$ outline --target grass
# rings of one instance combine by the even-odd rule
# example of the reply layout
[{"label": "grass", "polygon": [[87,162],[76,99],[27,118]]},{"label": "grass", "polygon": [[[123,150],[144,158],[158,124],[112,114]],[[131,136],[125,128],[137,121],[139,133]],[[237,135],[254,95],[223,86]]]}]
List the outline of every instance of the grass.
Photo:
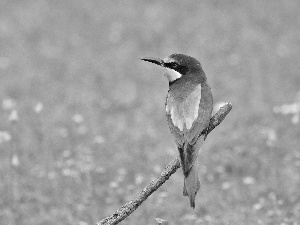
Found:
[{"label": "grass", "polygon": [[182,196],[183,175],[178,172],[122,224],[157,224],[156,218],[162,218],[164,224],[298,224],[300,220],[300,163],[299,94],[300,48],[299,13],[300,5],[297,0],[285,1],[193,1],[187,2],[139,1],[7,1],[3,0],[1,4],[0,29],[0,100],[2,104],[0,111],[0,224],[43,224],[94,224],[132,198],[164,168],[178,154],[166,122],[164,104],[168,86],[160,70],[138,59],[145,56],[164,57],[176,52],[191,55],[200,60],[211,84],[216,104],[226,101],[232,101],[234,108],[226,119],[207,139],[199,157],[202,188],[198,194],[195,211],[189,208],[188,199]]}]

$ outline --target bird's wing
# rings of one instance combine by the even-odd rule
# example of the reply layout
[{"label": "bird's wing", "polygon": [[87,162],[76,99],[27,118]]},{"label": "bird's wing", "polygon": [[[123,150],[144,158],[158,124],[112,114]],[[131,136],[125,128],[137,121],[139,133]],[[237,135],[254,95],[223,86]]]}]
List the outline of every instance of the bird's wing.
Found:
[{"label": "bird's wing", "polygon": [[176,127],[173,123],[171,116],[171,114],[167,113],[167,120],[169,127],[170,130],[172,135],[173,135],[175,142],[178,148],[182,148],[184,144],[184,133],[177,128],[179,127]]},{"label": "bird's wing", "polygon": [[185,139],[190,145],[194,145],[202,131],[209,125],[210,120],[213,107],[213,102],[211,90],[209,86],[205,84],[201,87],[201,92],[198,91],[200,90],[195,90],[192,94],[199,95],[200,93],[201,98],[199,102],[197,104],[199,105],[197,118],[194,121],[190,129],[186,129],[184,133]]},{"label": "bird's wing", "polygon": [[167,120],[172,134],[178,147],[182,166],[184,173],[187,174],[192,167],[197,157],[199,149],[197,149],[193,146],[195,146],[199,136],[204,129],[208,126],[211,115],[213,104],[212,96],[211,91],[208,85],[203,85],[203,88],[199,85],[189,95],[184,101],[180,102],[176,102],[169,93],[167,100],[167,105],[166,109],[167,113]]}]

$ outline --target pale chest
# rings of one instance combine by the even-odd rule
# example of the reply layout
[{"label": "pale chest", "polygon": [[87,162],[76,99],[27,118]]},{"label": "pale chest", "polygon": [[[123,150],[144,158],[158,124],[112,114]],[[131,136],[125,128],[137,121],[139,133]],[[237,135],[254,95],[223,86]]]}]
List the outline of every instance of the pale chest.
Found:
[{"label": "pale chest", "polygon": [[201,86],[199,83],[191,92],[184,96],[177,96],[171,92],[169,92],[167,97],[166,104],[166,112],[170,115],[173,125],[177,127],[181,132],[185,129],[191,129],[194,122],[198,117],[198,114],[201,97]]}]

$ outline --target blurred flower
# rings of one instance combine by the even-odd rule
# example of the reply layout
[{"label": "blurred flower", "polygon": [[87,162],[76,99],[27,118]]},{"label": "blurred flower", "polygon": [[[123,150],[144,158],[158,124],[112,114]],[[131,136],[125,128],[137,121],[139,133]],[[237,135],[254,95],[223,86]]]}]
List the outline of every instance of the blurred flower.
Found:
[{"label": "blurred flower", "polygon": [[260,224],[264,224],[263,220],[262,219],[258,219],[257,222],[257,224],[262,225]]},{"label": "blurred flower", "polygon": [[207,215],[204,217],[205,220],[209,222],[213,221],[213,218],[211,216]]},{"label": "blurred flower", "polygon": [[68,157],[69,157],[71,153],[70,150],[64,150],[63,153],[63,157],[67,158]]},{"label": "blurred flower", "polygon": [[12,110],[10,114],[8,119],[10,120],[8,121],[15,122],[19,120],[19,119],[17,110],[13,109],[15,110]]},{"label": "blurred flower", "polygon": [[54,171],[50,171],[48,174],[48,178],[51,180],[54,180],[56,177],[56,173]]},{"label": "blurred flower", "polygon": [[273,146],[277,139],[277,137],[276,130],[272,128],[268,128],[266,127],[261,130],[262,135],[266,138],[266,142],[267,146]]},{"label": "blurred flower", "polygon": [[10,133],[9,133],[6,131],[0,131],[0,144],[5,142],[9,142],[10,141],[12,137],[11,137]]},{"label": "blurred flower", "polygon": [[293,124],[298,124],[300,120],[300,114],[295,114],[292,118],[291,120]]},{"label": "blurred flower", "polygon": [[162,224],[162,223],[167,221],[168,220],[164,220],[160,218],[155,218],[155,219],[158,224]]},{"label": "blurred flower", "polygon": [[94,138],[94,142],[98,144],[102,144],[105,143],[106,139],[105,141],[105,138],[100,135],[98,135]]},{"label": "blurred flower", "polygon": [[82,123],[84,120],[83,116],[80,114],[74,114],[72,118],[72,120],[76,123]]},{"label": "blurred flower", "polygon": [[2,102],[2,108],[5,110],[10,110],[16,107],[16,103],[13,99],[7,98],[6,100],[5,98]]},{"label": "blurred flower", "polygon": [[16,167],[18,167],[20,164],[20,162],[17,154],[14,154],[11,160],[11,164]]},{"label": "blurred flower", "polygon": [[275,114],[276,113],[280,113],[284,115],[290,114],[294,114],[300,112],[300,104],[298,103],[295,103],[291,104],[285,104],[281,106],[275,106],[273,110]]},{"label": "blurred flower", "polygon": [[244,177],[243,179],[243,183],[247,185],[250,185],[255,183],[255,179],[253,177],[247,176],[249,177]]},{"label": "blurred flower", "polygon": [[223,184],[222,182],[222,189],[225,190],[229,189],[231,186],[232,185],[228,182],[224,182]]},{"label": "blurred flower", "polygon": [[66,160],[65,164],[70,167],[76,164],[74,159],[72,158],[67,160]]},{"label": "blurred flower", "polygon": [[225,167],[222,165],[218,166],[215,168],[216,173],[217,172],[220,173],[224,173],[225,171]]},{"label": "blurred flower", "polygon": [[279,106],[275,106],[273,109],[274,113],[279,114],[279,113],[285,115],[291,114],[292,115],[291,122],[294,124],[298,124],[300,121],[300,92],[296,95],[295,102],[291,104],[286,104]]},{"label": "blurred flower", "polygon": [[267,213],[268,216],[270,217],[274,215],[275,213],[275,211],[273,210],[268,210]]},{"label": "blurred flower", "polygon": [[253,209],[256,210],[258,210],[262,208],[262,205],[259,203],[257,203],[253,205]]},{"label": "blurred flower", "polygon": [[34,110],[38,115],[43,109],[43,104],[40,102],[36,104],[34,108]]},{"label": "blurred flower", "polygon": [[72,169],[66,168],[62,170],[62,174],[65,176],[70,177],[75,177],[73,178],[79,177],[79,173],[76,171]]},{"label": "blurred flower", "polygon": [[84,147],[80,147],[79,149],[77,158],[76,163],[75,163],[82,173],[83,172],[88,172],[94,169],[95,166],[94,163],[91,150],[89,147],[83,146]]},{"label": "blurred flower", "polygon": [[79,211],[83,211],[86,207],[83,203],[79,203],[77,206],[77,208]]},{"label": "blurred flower", "polygon": [[109,187],[112,188],[117,188],[119,186],[118,182],[114,181],[113,181],[109,183]]},{"label": "blurred flower", "polygon": [[275,193],[274,192],[270,192],[268,195],[269,199],[271,199],[275,201],[276,201],[277,197]]},{"label": "blurred flower", "polygon": [[164,198],[168,196],[168,193],[166,192],[161,192],[160,194],[159,192],[159,197],[162,198]]},{"label": "blurred flower", "polygon": [[144,180],[143,176],[141,174],[137,174],[135,177],[135,183],[136,185],[141,184]]},{"label": "blurred flower", "polygon": [[154,172],[157,173],[161,173],[162,169],[160,165],[155,165],[153,168]]},{"label": "blurred flower", "polygon": [[261,197],[262,198],[259,198],[258,202],[251,207],[255,210],[261,210],[259,209],[263,208],[265,201],[265,199]]}]

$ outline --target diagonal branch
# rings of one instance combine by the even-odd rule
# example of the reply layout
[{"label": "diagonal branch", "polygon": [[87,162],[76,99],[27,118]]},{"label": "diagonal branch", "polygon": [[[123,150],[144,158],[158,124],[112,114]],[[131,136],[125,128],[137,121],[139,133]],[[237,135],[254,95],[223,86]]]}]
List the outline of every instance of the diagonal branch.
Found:
[{"label": "diagonal branch", "polygon": [[[144,201],[155,191],[167,180],[168,180],[171,175],[176,172],[177,169],[181,167],[180,163],[178,158],[176,157],[173,161],[172,160],[158,178],[152,181],[137,195],[135,199],[130,201],[124,205],[112,214],[99,222],[98,225],[113,225],[117,224],[123,220],[127,217],[141,205],[143,201]],[[223,121],[232,108],[232,104],[229,102],[222,106],[219,110],[210,120],[210,123],[205,133],[200,134],[204,139],[211,131]]]}]

